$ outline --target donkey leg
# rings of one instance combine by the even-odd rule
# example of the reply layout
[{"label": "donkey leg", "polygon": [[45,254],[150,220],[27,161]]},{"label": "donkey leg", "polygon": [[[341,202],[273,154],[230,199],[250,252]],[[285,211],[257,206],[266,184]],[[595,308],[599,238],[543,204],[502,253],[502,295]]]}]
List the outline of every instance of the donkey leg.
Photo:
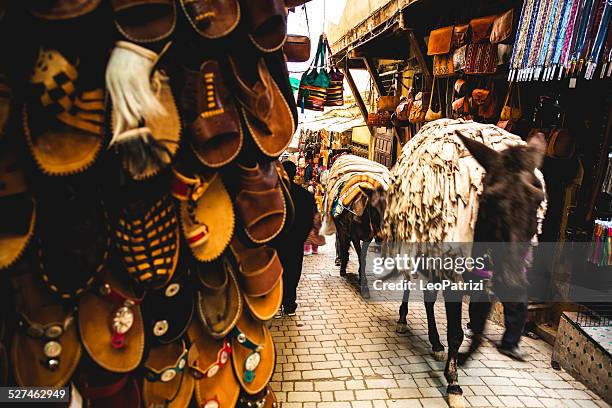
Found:
[{"label": "donkey leg", "polygon": [[361,241],[357,238],[351,235],[350,240],[357,254],[359,263],[359,269],[358,273],[359,275],[358,282],[361,283],[361,264],[362,266],[361,251],[362,250]]},{"label": "donkey leg", "polygon": [[396,333],[405,333],[408,331],[407,320],[408,308],[408,304],[410,293],[410,289],[405,289],[401,305],[399,309],[399,318],[396,325]]},{"label": "donkey leg", "polygon": [[428,329],[428,335],[430,343],[431,344],[434,358],[438,361],[444,361],[445,355],[444,350],[444,346],[441,344],[436,322],[434,308],[438,291],[424,291],[424,300],[427,317]]},{"label": "donkey leg", "polygon": [[448,384],[447,388],[448,402],[451,408],[461,408],[465,407],[465,402],[463,396],[463,391],[459,385],[457,363],[459,349],[463,340],[463,331],[461,325],[461,305],[461,297],[445,291],[445,305],[447,321],[447,337],[449,350],[444,374]]}]

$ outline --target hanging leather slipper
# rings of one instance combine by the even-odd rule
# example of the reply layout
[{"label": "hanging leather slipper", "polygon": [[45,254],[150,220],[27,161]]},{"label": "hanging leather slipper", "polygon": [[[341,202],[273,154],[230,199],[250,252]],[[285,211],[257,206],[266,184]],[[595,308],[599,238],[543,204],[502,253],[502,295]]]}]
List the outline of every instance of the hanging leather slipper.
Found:
[{"label": "hanging leather slipper", "polygon": [[197,264],[196,278],[200,286],[197,295],[197,307],[200,320],[207,331],[213,338],[218,339],[225,337],[235,325],[242,311],[242,299],[233,267],[227,257],[223,256],[217,260],[208,264]]},{"label": "hanging leather slipper", "polygon": [[13,277],[13,284],[18,318],[17,329],[14,335],[11,348],[11,359],[16,383],[20,386],[55,387],[61,387],[65,386],[76,369],[81,355],[81,347],[78,337],[76,323],[75,309],[68,310],[49,294],[40,283],[38,277],[31,273],[27,273]]},{"label": "hanging leather slipper", "polygon": [[279,309],[282,302],[283,291],[282,280],[283,269],[275,249],[265,246],[254,248],[248,248],[235,239],[231,243],[232,251],[239,264],[238,277],[246,304],[252,316],[258,320],[265,321],[272,319]]},{"label": "hanging leather slipper", "polygon": [[260,51],[268,53],[276,51],[282,47],[286,39],[287,31],[285,3],[281,0],[251,0],[243,3],[247,10],[248,20],[250,28],[250,32],[249,36],[251,40]]},{"label": "hanging leather slipper", "polygon": [[7,150],[0,154],[0,211],[3,215],[0,220],[0,270],[10,267],[18,260],[25,250],[33,234],[36,221],[35,201],[28,189],[24,173],[19,168],[15,151]]},{"label": "hanging leather slipper", "polygon": [[230,334],[232,345],[232,362],[235,374],[244,392],[250,395],[255,395],[263,391],[270,380],[274,371],[275,361],[275,351],[272,337],[265,323],[258,322],[251,317],[248,311],[244,310],[238,322]]},{"label": "hanging leather slipper", "polygon": [[119,32],[127,39],[134,42],[143,43],[149,43],[162,40],[170,36],[175,29],[177,17],[175,2],[171,0],[111,0],[111,5],[114,13],[115,25]]},{"label": "hanging leather slipper", "polygon": [[244,226],[244,231],[249,240],[257,244],[267,243],[276,237],[283,229],[286,219],[286,205],[278,172],[274,163],[260,163],[251,168],[238,164],[238,194],[235,201],[236,207]]},{"label": "hanging leather slipper", "polygon": [[153,203],[144,200],[122,208],[115,224],[115,235],[117,246],[121,254],[128,273],[140,284],[148,288],[158,288],[165,285],[173,276],[179,257],[179,228],[174,203],[169,195],[165,195]]},{"label": "hanging leather slipper", "polygon": [[27,2],[27,7],[31,14],[39,18],[50,20],[60,20],[76,18],[91,12],[98,7],[102,0],[62,0],[58,1],[37,1]]},{"label": "hanging leather slipper", "polygon": [[188,331],[191,347],[189,353],[189,366],[192,374],[196,380],[195,391],[197,402],[199,407],[207,408],[234,407],[240,394],[240,387],[234,375],[231,362],[231,343],[224,339],[214,340],[206,331],[199,319],[194,319]]},{"label": "hanging leather slipper", "polygon": [[145,373],[143,382],[142,393],[145,407],[160,406],[171,408],[184,408],[189,405],[194,389],[195,382],[188,368],[188,350],[184,341],[180,340],[172,343],[152,347],[144,364]]},{"label": "hanging leather slipper", "polygon": [[240,7],[237,0],[180,0],[181,5],[189,22],[195,31],[200,35],[209,39],[216,39],[230,34],[237,26],[240,20]]},{"label": "hanging leather slipper", "polygon": [[143,318],[139,306],[144,296],[137,297],[129,285],[116,277],[109,269],[105,269],[102,276],[97,285],[80,299],[78,319],[80,336],[84,347],[93,361],[103,368],[111,372],[124,373],[134,370],[140,363],[143,356],[145,341]]},{"label": "hanging leather slipper", "polygon": [[240,103],[242,112],[251,135],[260,150],[267,156],[276,158],[285,150],[291,141],[295,130],[293,118],[290,108],[280,89],[270,74],[263,59],[259,59],[255,65],[249,66],[243,66],[233,57],[229,58],[236,85],[236,97]]},{"label": "hanging leather slipper", "polygon": [[278,408],[278,402],[276,396],[270,386],[271,385],[267,385],[265,389],[259,393],[255,395],[249,395],[243,392],[240,397],[238,407],[243,408],[255,407],[264,408]]},{"label": "hanging leather slipper", "polygon": [[74,174],[84,171],[94,163],[103,145],[104,133],[104,93],[101,88],[77,89],[76,83],[80,73],[76,65],[71,63],[58,50],[41,48],[30,82],[37,97],[24,104],[23,113],[24,131],[29,148],[39,168],[44,174],[60,176]]},{"label": "hanging leather slipper", "polygon": [[207,262],[219,257],[230,242],[234,229],[235,217],[232,202],[219,173],[212,173],[207,176],[201,175],[190,177],[180,173],[175,167],[173,170],[172,195],[180,201],[180,210],[181,227],[187,243],[196,259],[203,262]]},{"label": "hanging leather slipper", "polygon": [[213,60],[209,60],[202,63],[199,71],[184,69],[185,81],[182,99],[186,122],[190,123],[191,139],[191,145],[196,155],[204,165],[214,168],[224,166],[236,158],[242,147],[244,138],[238,110],[227,87],[218,62]]},{"label": "hanging leather slipper", "polygon": [[4,138],[9,118],[10,118],[13,98],[11,88],[7,85],[8,80],[4,75],[0,73],[0,141]]},{"label": "hanging leather slipper", "polygon": [[168,344],[179,340],[187,330],[193,318],[195,299],[195,292],[190,280],[190,271],[179,264],[177,272],[167,285],[157,290],[149,290],[142,305],[147,340],[154,343]]}]

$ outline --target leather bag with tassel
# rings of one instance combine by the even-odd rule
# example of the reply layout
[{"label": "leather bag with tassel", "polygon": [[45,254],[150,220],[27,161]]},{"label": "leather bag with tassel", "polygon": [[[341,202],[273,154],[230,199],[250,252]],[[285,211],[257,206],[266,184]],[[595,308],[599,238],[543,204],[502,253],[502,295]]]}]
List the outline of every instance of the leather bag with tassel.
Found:
[{"label": "leather bag with tassel", "polygon": [[324,35],[321,35],[315,57],[309,68],[302,76],[299,87],[297,100],[297,104],[301,109],[303,113],[305,109],[317,111],[323,111],[329,85],[330,81],[329,75],[324,68],[325,60],[325,56]]}]

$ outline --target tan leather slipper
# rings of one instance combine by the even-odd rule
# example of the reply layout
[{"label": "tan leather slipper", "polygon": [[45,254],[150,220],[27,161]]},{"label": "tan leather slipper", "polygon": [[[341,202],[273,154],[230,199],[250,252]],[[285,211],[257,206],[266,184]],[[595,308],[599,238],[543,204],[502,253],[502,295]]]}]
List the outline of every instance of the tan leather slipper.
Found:
[{"label": "tan leather slipper", "polygon": [[115,25],[120,33],[127,39],[134,42],[147,43],[163,40],[171,35],[175,29],[177,18],[177,12],[174,0],[111,0],[111,5],[114,13]]}]

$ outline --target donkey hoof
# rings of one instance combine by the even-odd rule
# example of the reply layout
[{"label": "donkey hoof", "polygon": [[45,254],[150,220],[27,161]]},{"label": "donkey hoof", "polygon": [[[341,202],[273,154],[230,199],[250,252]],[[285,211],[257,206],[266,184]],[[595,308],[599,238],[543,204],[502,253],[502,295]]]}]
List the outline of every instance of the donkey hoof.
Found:
[{"label": "donkey hoof", "polygon": [[340,275],[341,277],[345,277],[347,274],[346,270],[341,269],[340,271]]},{"label": "donkey hoof", "polygon": [[444,350],[439,350],[441,351],[433,351],[433,356],[435,360],[441,362],[441,361],[445,361],[446,357],[446,354]]},{"label": "donkey hoof", "polygon": [[363,287],[361,290],[361,294],[363,298],[368,299],[370,299],[370,292],[368,287]]},{"label": "donkey hoof", "polygon": [[398,322],[396,326],[396,333],[398,333],[403,334],[408,332],[408,326],[406,323],[402,323]]},{"label": "donkey hoof", "polygon": [[448,397],[448,403],[450,408],[465,408],[465,402],[464,398],[462,394],[449,394]]}]

